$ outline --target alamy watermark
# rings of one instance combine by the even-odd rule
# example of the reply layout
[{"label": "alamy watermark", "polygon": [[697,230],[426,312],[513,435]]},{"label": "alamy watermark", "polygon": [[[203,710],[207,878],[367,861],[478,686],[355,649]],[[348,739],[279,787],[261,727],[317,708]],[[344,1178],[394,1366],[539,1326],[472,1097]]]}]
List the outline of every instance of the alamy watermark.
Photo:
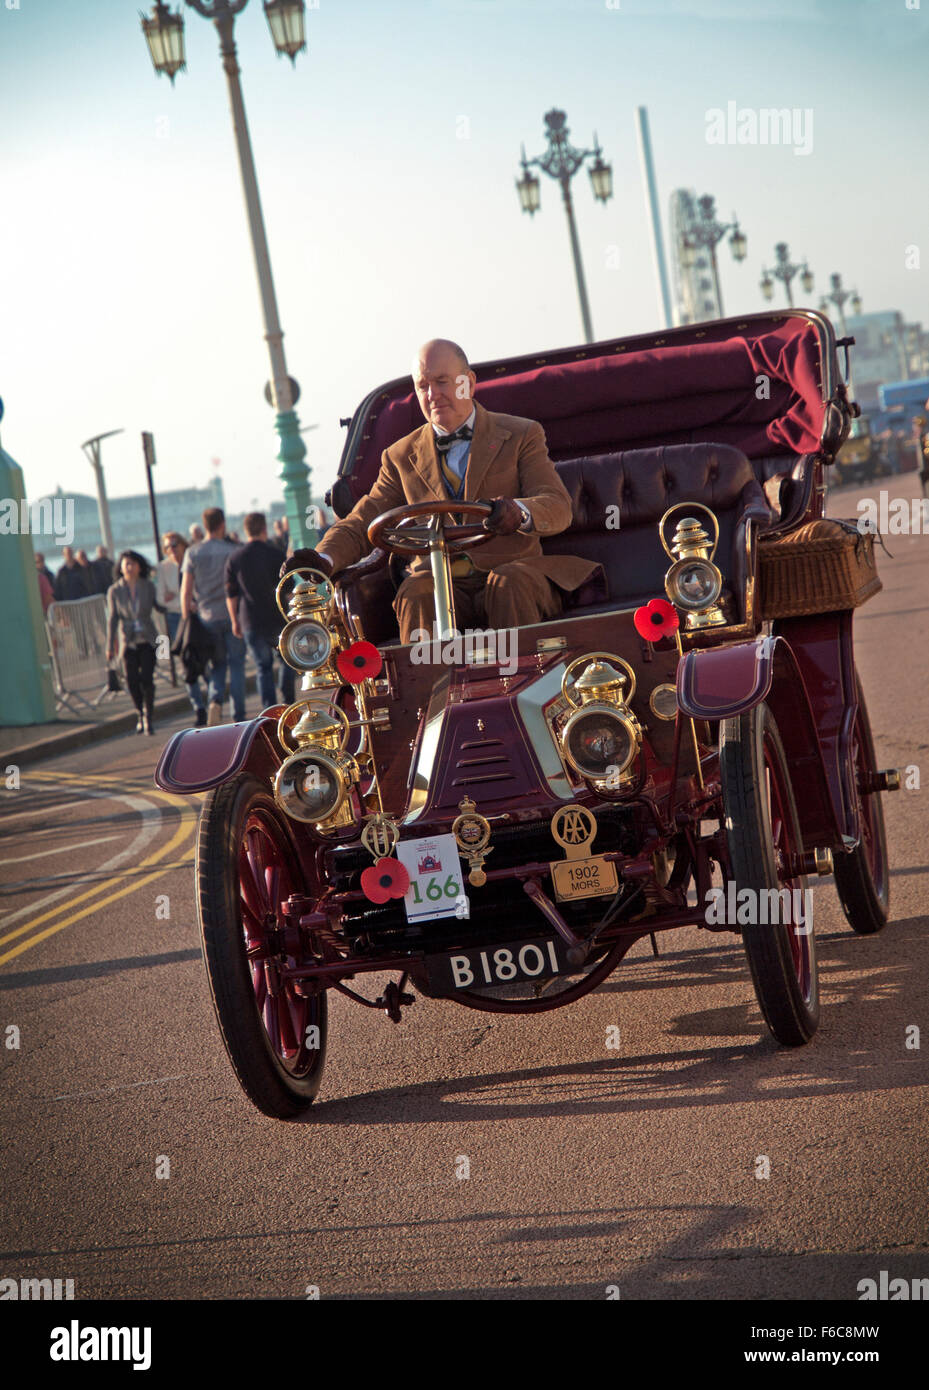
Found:
[{"label": "alamy watermark", "polygon": [[111,1327],[81,1326],[79,1319],[71,1319],[69,1326],[58,1326],[51,1330],[50,1358],[54,1361],[132,1361],[133,1370],[148,1370],[151,1365],[151,1328],[134,1326]]},{"label": "alamy watermark", "polygon": [[502,675],[513,676],[518,668],[518,630],[514,628],[502,629],[467,629],[462,633],[455,629],[441,637],[434,627],[431,635],[427,629],[415,629],[411,635],[411,664],[438,665],[455,665],[464,664],[498,666]]},{"label": "alamy watermark", "polygon": [[729,100],[725,108],[708,108],[705,113],[706,128],[705,137],[707,144],[772,145],[792,146],[794,155],[807,156],[813,152],[813,108],[739,108],[735,100]]},{"label": "alamy watermark", "polygon": [[812,932],[813,914],[812,889],[767,889],[737,888],[734,880],[729,880],[725,889],[718,887],[707,889],[706,897],[705,922],[710,926],[726,925],[731,926],[785,924],[791,924],[796,934],[806,936]]},{"label": "alamy watermark", "polygon": [[914,534],[929,534],[929,498],[916,498],[891,497],[886,490],[881,490],[876,498],[862,498],[855,504],[859,515],[857,526],[858,531],[863,534],[881,533],[891,535]]},{"label": "alamy watermark", "polygon": [[74,498],[46,497],[33,502],[23,499],[8,498],[0,499],[0,535],[34,534],[54,537],[59,546],[71,545],[74,538]]},{"label": "alamy watermark", "polygon": [[69,1301],[74,1299],[74,1279],[24,1278],[0,1277],[0,1301]]},{"label": "alamy watermark", "polygon": [[857,1285],[859,1301],[929,1301],[929,1278],[898,1278],[890,1279],[888,1270],[880,1270],[878,1279],[866,1278],[859,1281]]}]

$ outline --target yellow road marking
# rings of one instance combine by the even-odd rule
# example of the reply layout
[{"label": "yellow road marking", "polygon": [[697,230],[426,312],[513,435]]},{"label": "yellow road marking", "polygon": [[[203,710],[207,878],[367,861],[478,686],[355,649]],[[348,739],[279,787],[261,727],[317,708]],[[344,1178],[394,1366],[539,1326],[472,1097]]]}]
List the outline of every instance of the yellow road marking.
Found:
[{"label": "yellow road marking", "polygon": [[[170,870],[191,861],[194,853],[193,848],[176,863],[164,867],[157,873],[130,884],[111,897],[100,899],[99,895],[105,893],[116,884],[123,883],[131,875],[161,862],[195,832],[198,820],[189,813],[191,809],[178,807],[181,817],[180,822],[171,838],[167,843],[132,867],[115,875],[90,889],[0,937],[0,945],[17,938],[64,912],[68,912],[76,905],[94,898],[99,900],[81,912],[37,934],[10,951],[0,956],[0,964],[12,958],[70,923],[88,915],[104,905],[141,888]],[[165,793],[155,790],[144,793],[177,805],[176,799]],[[31,774],[49,781],[59,781],[58,774]],[[101,781],[105,779],[97,777],[86,780]]]},{"label": "yellow road marking", "polygon": [[[129,885],[96,902],[82,910],[36,934],[0,956],[0,965],[16,957],[45,939],[106,906],[164,876],[170,870],[162,869],[137,883]],[[180,862],[193,862],[194,852],[192,847],[188,854]],[[25,930],[45,919],[41,918],[20,930]],[[55,914],[49,913],[46,917]]]},{"label": "yellow road marking", "polygon": [[181,803],[180,798],[184,796],[194,796],[202,798],[205,793],[191,793],[181,794],[167,793],[144,782],[136,783],[124,778],[95,774],[85,775],[70,773],[28,772],[23,781],[36,780],[60,784],[63,779],[78,784],[91,783],[96,785],[118,787],[130,792],[135,792],[150,797],[174,807],[183,815],[191,809]]}]

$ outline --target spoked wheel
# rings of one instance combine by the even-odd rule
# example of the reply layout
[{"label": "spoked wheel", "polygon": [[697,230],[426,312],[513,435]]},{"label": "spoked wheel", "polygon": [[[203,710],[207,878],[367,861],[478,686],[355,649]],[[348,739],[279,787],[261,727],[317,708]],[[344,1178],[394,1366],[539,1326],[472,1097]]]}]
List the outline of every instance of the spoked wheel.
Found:
[{"label": "spoked wheel", "polygon": [[203,808],[198,835],[197,897],[204,956],[219,1027],[238,1080],[253,1103],[267,1115],[290,1119],[308,1108],[317,1094],[324,1066],[327,1032],[327,994],[297,982],[284,983],[281,968],[295,965],[293,957],[282,956],[284,919],[280,907],[301,885],[299,869],[281,814],[261,780],[245,773],[211,791]]},{"label": "spoked wheel", "polygon": [[860,934],[875,934],[886,925],[889,908],[889,874],[881,792],[868,790],[870,780],[877,769],[869,718],[859,682],[857,695],[858,706],[852,737],[852,753],[857,790],[861,840],[852,852],[835,856],[835,882],[846,918],[854,931]]},{"label": "spoked wheel", "polygon": [[798,818],[783,746],[773,716],[764,702],[747,713],[722,723],[720,746],[720,768],[731,871],[738,890],[751,889],[751,921],[742,925],[743,940],[757,999],[769,1029],[779,1042],[790,1047],[805,1044],[813,1037],[819,1022],[818,972],[811,916],[807,910],[806,877],[795,873],[792,864],[802,848]]}]

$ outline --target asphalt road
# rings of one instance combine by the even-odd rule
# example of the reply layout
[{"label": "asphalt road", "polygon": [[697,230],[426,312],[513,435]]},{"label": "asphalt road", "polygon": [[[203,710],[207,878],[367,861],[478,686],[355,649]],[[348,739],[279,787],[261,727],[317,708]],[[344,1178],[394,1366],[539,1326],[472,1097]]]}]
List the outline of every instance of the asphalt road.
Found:
[{"label": "asphalt road", "polygon": [[[329,1060],[320,1098],[306,1121],[286,1124],[262,1117],[239,1092],[216,1029],[198,948],[191,858],[199,798],[182,801],[154,792],[150,774],[167,729],[153,741],[130,735],[23,771],[20,789],[0,791],[0,1046],[3,1175],[0,1277],[73,1278],[76,1298],[306,1299],[308,1287],[328,1298],[603,1298],[612,1284],[624,1299],[856,1299],[859,1279],[929,1277],[926,1097],[929,1022],[926,799],[929,782],[929,535],[891,537],[879,563],[886,588],[855,616],[856,644],[881,766],[919,767],[923,787],[884,798],[892,865],[892,922],[881,936],[858,938],[846,926],[830,879],[816,883],[815,916],[824,1001],[821,1030],[808,1048],[781,1050],[765,1032],[739,944],[692,928],[664,937],[659,961],[642,942],[594,996],[536,1019],[495,1017],[420,998],[399,1026],[336,995],[332,1000]],[[854,515],[855,491],[833,496],[833,515]],[[915,476],[906,475],[893,491],[915,496]],[[607,1049],[607,1028],[619,1024],[621,1048]],[[922,1048],[905,1046],[912,1024],[922,1029]]]}]

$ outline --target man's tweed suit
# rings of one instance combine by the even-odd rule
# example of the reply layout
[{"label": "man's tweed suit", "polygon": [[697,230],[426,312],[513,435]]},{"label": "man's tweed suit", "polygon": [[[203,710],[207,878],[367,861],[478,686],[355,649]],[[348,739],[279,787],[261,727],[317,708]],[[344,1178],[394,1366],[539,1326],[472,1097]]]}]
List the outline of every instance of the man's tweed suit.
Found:
[{"label": "man's tweed suit", "polygon": [[[466,501],[508,496],[522,503],[532,515],[532,530],[497,537],[469,553],[477,573],[455,584],[456,621],[460,630],[476,619],[495,628],[516,627],[539,621],[560,611],[562,601],[557,589],[569,592],[583,583],[597,567],[593,562],[574,556],[543,556],[539,536],[562,533],[571,523],[571,502],[549,457],[542,428],[537,422],[519,417],[489,412],[475,402],[475,419],[462,499]],[[380,471],[371,492],[357,503],[352,512],[327,531],[317,547],[329,556],[338,572],[370,552],[366,528],[382,513],[405,504],[435,500],[448,501],[431,425],[427,423],[384,450]],[[412,560],[409,577],[402,584],[394,601],[403,642],[418,628],[431,632],[434,619],[433,586],[427,558]]]}]

